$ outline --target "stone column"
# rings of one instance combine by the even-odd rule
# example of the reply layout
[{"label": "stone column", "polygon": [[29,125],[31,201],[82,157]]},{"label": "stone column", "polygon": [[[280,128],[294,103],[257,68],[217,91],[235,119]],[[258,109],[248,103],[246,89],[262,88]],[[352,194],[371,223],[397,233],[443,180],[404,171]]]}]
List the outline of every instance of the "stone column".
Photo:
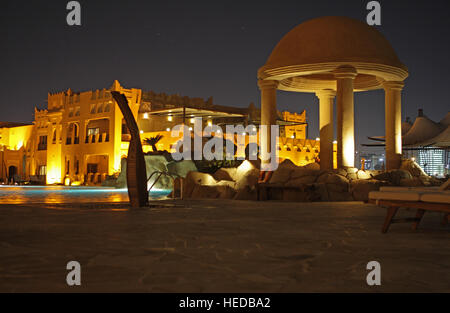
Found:
[{"label": "stone column", "polygon": [[345,168],[354,167],[355,151],[354,126],[354,80],[357,75],[356,69],[350,66],[341,66],[335,72],[335,76],[337,80],[337,162],[338,168]]},{"label": "stone column", "polygon": [[[260,128],[260,139],[261,137],[260,147],[261,151],[271,152],[271,140],[270,125],[276,125],[277,114],[276,103],[276,96],[278,84],[278,81],[268,80],[259,80],[258,85],[261,91],[261,125],[267,125],[266,129]],[[262,161],[263,165],[268,162]],[[262,165],[262,170],[264,167]]]},{"label": "stone column", "polygon": [[322,90],[315,93],[319,100],[319,116],[320,138],[320,168],[323,170],[333,170],[333,140],[334,136],[333,117],[333,109],[334,99],[337,93],[333,90]]},{"label": "stone column", "polygon": [[386,157],[386,170],[399,169],[401,165],[402,147],[401,113],[401,92],[404,86],[403,82],[389,81],[384,83],[385,95],[385,135]]}]

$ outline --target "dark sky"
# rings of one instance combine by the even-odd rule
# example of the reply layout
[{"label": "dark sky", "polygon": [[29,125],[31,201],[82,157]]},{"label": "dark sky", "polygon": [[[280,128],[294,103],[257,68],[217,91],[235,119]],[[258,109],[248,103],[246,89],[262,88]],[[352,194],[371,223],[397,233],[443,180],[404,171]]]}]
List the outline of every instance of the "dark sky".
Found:
[{"label": "dark sky", "polygon": [[[320,16],[333,15],[347,16],[365,21],[367,13],[365,0],[294,0],[241,0],[237,1],[157,0],[102,0],[80,1],[82,8],[82,26],[70,27],[66,24],[66,1],[9,1],[2,1],[0,16],[2,45],[0,61],[1,76],[0,95],[0,121],[32,122],[34,106],[45,107],[47,92],[68,90],[81,91],[109,87],[114,79],[118,79],[124,86],[204,98],[213,96],[216,104],[242,106],[254,102],[259,106],[259,93],[256,82],[256,70],[264,64],[271,51],[284,34],[303,21]],[[385,0],[380,2],[382,7],[382,26],[377,27],[393,45],[403,63],[409,67],[410,75],[406,82],[403,99],[403,119],[407,116],[416,117],[418,108],[423,108],[426,115],[437,121],[449,111],[450,67],[449,49],[450,27],[449,5],[447,0]],[[367,135],[384,135],[384,91],[376,91],[355,95],[357,143],[366,142]],[[306,108],[310,125],[310,137],[315,138],[318,133],[318,100],[311,94],[279,92],[278,105],[279,110],[301,111]]]}]

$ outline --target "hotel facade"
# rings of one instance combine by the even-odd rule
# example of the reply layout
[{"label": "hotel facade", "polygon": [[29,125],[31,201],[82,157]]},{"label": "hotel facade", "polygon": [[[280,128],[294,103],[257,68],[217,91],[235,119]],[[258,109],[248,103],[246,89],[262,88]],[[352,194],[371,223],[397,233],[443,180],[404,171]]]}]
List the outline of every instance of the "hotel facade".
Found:
[{"label": "hotel facade", "polygon": [[[140,129],[141,139],[162,135],[162,139],[156,144],[157,150],[173,152],[176,142],[182,138],[171,137],[171,127],[180,124],[193,124],[195,118],[202,117],[204,125],[211,124],[219,125],[225,130],[225,125],[238,124],[259,126],[261,111],[252,104],[245,108],[215,105],[212,99],[192,98],[173,95],[160,94],[135,88],[124,88],[116,79],[110,88],[83,92],[74,92],[70,89],[66,91],[48,95],[48,104],[46,109],[35,109],[34,120],[30,125],[0,122],[0,182],[6,183],[17,182],[76,185],[99,185],[109,176],[121,171],[121,160],[127,156],[130,137],[121,112],[109,91],[117,91],[123,93],[127,98],[131,109]],[[307,139],[306,111],[301,113],[279,112],[277,122],[280,126],[278,153],[281,160],[288,159],[298,165],[305,165],[318,159],[320,141]],[[144,145],[144,152],[152,151],[151,146]]]}]

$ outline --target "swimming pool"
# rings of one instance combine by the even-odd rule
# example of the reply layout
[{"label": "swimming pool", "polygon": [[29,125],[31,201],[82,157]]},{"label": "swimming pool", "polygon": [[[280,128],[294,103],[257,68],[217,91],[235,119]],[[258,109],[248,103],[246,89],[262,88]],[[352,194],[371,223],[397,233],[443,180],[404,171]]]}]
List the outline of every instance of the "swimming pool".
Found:
[{"label": "swimming pool", "polygon": [[[0,185],[0,204],[44,203],[77,203],[108,202],[121,202],[128,201],[128,193],[126,188],[120,189],[105,187],[89,187],[83,186],[77,187],[55,186],[18,186]],[[155,199],[161,198],[170,194],[171,190],[152,190],[150,193],[150,198]]]}]

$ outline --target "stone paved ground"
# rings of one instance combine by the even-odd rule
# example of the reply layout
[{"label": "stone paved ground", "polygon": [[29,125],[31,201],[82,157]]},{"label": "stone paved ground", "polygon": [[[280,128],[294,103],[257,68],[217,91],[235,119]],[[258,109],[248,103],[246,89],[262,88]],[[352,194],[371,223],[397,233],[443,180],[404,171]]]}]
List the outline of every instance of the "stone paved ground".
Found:
[{"label": "stone paved ground", "polygon": [[[72,205],[0,205],[0,292],[64,292],[77,291],[100,292],[378,292],[450,292],[450,229],[441,227],[439,214],[427,214],[418,232],[411,232],[409,224],[394,224],[388,234],[381,234],[380,230],[385,211],[372,205],[355,202],[345,203],[311,203],[245,202],[226,200],[187,201],[184,207],[170,207],[133,211],[123,210],[123,205],[112,204]],[[66,263],[71,260],[80,261],[82,268],[82,287],[70,288],[65,284]],[[380,261],[382,268],[382,287],[368,287],[365,281],[367,263],[373,260]],[[415,214],[404,210],[402,216]]]}]

